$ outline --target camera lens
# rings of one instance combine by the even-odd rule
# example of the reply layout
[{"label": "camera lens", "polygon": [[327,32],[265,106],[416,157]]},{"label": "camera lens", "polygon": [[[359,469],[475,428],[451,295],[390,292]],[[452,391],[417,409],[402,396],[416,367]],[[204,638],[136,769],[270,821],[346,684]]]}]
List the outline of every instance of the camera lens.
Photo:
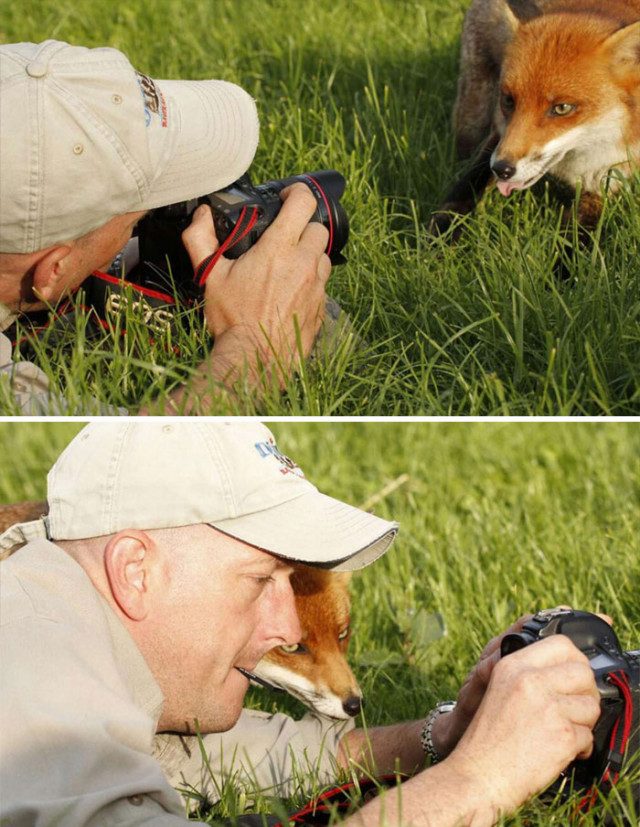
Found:
[{"label": "camera lens", "polygon": [[345,178],[335,170],[322,170],[314,172],[301,174],[277,181],[271,181],[255,189],[261,190],[262,186],[278,193],[284,188],[297,182],[301,182],[307,185],[317,200],[317,208],[311,220],[323,224],[329,232],[329,239],[326,252],[334,264],[344,261],[341,252],[347,242],[349,235],[349,222],[345,211],[340,201],[345,189]]}]

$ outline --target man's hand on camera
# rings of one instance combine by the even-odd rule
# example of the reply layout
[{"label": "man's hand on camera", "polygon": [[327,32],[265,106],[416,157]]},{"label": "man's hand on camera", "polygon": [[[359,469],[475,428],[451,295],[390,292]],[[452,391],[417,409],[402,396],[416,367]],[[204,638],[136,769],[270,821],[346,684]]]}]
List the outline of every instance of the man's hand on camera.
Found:
[{"label": "man's hand on camera", "polygon": [[592,730],[600,714],[600,698],[588,659],[565,635],[554,635],[502,658],[493,666],[487,689],[475,715],[456,748],[444,763],[460,775],[485,779],[487,797],[499,811],[510,811],[557,778],[573,759],[588,757],[592,750]]},{"label": "man's hand on camera", "polygon": [[[215,338],[212,356],[212,367],[215,378],[230,387],[245,370],[251,383],[257,384],[263,369],[281,385],[295,368],[300,355],[308,356],[323,319],[325,306],[325,286],[330,275],[331,263],[325,252],[329,233],[320,223],[308,223],[316,207],[315,200],[305,185],[295,184],[281,192],[284,203],[278,215],[254,246],[237,260],[221,257],[209,275],[205,289],[205,316],[208,329]],[[194,267],[218,249],[210,207],[202,205],[195,211],[192,223],[183,234],[183,241]]]},{"label": "man's hand on camera", "polygon": [[[500,649],[503,638],[508,634],[522,631],[524,624],[532,618],[532,613],[522,616],[504,632],[490,640],[483,650],[475,667],[471,670],[459,692],[456,708],[453,712],[438,717],[435,721],[432,736],[437,752],[442,756],[448,755],[454,748],[470,724],[483,699],[494,668],[501,659]],[[608,615],[598,614],[601,618],[612,626],[612,619]],[[571,608],[568,606],[560,606],[557,608]]]}]

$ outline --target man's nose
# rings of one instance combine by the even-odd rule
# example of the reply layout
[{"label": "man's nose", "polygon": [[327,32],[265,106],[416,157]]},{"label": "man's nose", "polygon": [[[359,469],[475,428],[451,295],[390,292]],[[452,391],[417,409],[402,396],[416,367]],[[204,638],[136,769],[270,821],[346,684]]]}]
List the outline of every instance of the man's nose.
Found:
[{"label": "man's nose", "polygon": [[288,582],[281,588],[276,604],[273,608],[273,615],[271,619],[271,626],[273,637],[278,638],[278,645],[292,645],[298,643],[302,637],[302,632],[296,608],[294,593],[290,583]]}]

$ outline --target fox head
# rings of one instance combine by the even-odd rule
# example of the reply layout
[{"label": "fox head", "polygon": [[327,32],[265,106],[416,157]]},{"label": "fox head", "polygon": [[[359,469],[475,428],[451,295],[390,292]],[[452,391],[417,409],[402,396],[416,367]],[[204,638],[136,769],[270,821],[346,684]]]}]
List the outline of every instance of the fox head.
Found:
[{"label": "fox head", "polygon": [[514,190],[528,188],[549,171],[573,185],[581,181],[590,189],[597,189],[608,169],[617,164],[624,165],[640,148],[640,5],[636,14],[627,5],[627,15],[637,19],[625,26],[605,14],[588,13],[572,6],[572,12],[548,13],[522,23],[510,12],[513,35],[504,55],[495,121],[500,140],[492,156],[491,165],[501,194],[508,195]]},{"label": "fox head", "polygon": [[296,567],[291,579],[302,632],[299,644],[277,647],[269,651],[254,670],[257,675],[280,686],[314,710],[329,717],[346,719],[359,713],[362,701],[362,693],[346,659],[346,654],[350,636],[350,623],[349,572],[333,572],[300,565]]}]

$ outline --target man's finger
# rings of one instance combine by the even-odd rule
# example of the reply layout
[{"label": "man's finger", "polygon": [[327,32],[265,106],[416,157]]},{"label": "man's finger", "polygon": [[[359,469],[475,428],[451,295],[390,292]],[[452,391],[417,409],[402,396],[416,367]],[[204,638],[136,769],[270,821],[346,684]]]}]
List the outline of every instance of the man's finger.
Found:
[{"label": "man's finger", "polygon": [[318,266],[318,276],[325,286],[330,276],[332,266],[331,262],[329,258],[326,254],[323,254],[320,259]]},{"label": "man's finger", "polygon": [[592,670],[587,660],[580,662],[562,663],[548,670],[548,676],[549,686],[560,693],[573,696],[582,695],[595,701],[599,711],[600,697]]},{"label": "man's finger", "polygon": [[593,751],[593,737],[592,728],[588,726],[575,725],[574,728],[578,750],[575,758],[582,760],[589,758]]},{"label": "man's finger", "polygon": [[310,189],[304,184],[298,182],[280,192],[284,203],[278,214],[263,236],[273,242],[278,243],[281,247],[283,243],[297,244],[304,230],[316,210],[317,202]]},{"label": "man's finger", "polygon": [[182,240],[189,256],[194,269],[207,257],[216,251],[219,245],[215,232],[211,208],[207,205],[200,205],[193,213],[191,224],[182,232]]},{"label": "man's finger", "polygon": [[556,634],[540,640],[508,655],[503,660],[511,659],[526,660],[529,666],[535,668],[542,668],[568,662],[588,663],[588,659],[566,635]]},{"label": "man's finger", "polygon": [[316,254],[318,258],[325,252],[329,238],[329,233],[325,226],[315,221],[307,224],[300,237],[299,246],[304,249]]},{"label": "man's finger", "polygon": [[585,695],[568,695],[566,696],[559,696],[558,701],[565,715],[572,723],[592,729],[596,724],[600,714],[600,703],[595,698]]}]

